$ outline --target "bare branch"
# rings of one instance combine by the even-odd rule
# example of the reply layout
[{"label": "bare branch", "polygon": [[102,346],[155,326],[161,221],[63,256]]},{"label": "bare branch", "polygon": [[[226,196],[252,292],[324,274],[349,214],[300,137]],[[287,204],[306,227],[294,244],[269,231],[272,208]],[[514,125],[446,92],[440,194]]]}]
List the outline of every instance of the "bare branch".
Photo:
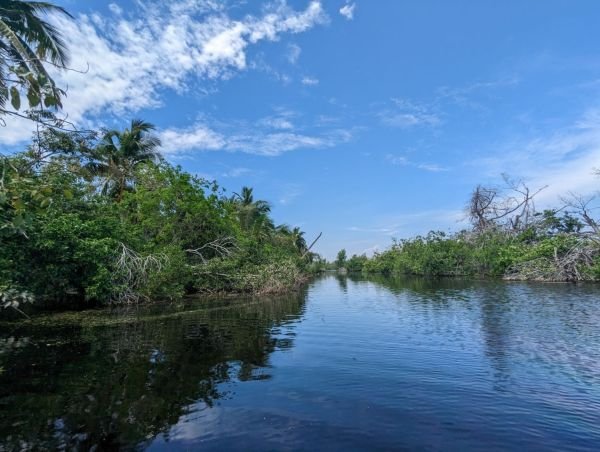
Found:
[{"label": "bare branch", "polygon": [[121,304],[129,304],[136,303],[144,297],[139,293],[139,289],[147,283],[148,279],[152,273],[160,273],[163,267],[168,261],[168,257],[164,254],[143,256],[127,247],[124,243],[120,243],[120,251],[115,263],[116,269],[116,286],[120,287],[120,291],[113,296],[113,302]]},{"label": "bare branch", "polygon": [[209,261],[205,256],[209,251],[221,257],[228,257],[230,256],[239,249],[234,238],[229,236],[216,239],[197,248],[193,249],[185,249],[186,252],[199,257],[204,265]]}]

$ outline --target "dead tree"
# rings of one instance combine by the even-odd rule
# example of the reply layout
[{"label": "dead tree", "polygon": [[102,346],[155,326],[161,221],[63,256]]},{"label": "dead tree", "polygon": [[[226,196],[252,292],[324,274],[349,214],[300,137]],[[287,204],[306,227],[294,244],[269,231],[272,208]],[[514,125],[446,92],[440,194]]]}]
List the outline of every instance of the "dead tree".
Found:
[{"label": "dead tree", "polygon": [[151,275],[161,272],[162,268],[168,263],[168,257],[162,254],[143,256],[121,243],[120,248],[115,264],[116,270],[114,274],[115,282],[115,286],[118,290],[113,296],[113,302],[119,304],[134,304],[145,297],[140,294],[140,290],[147,283]]},{"label": "dead tree", "polygon": [[213,256],[224,257],[228,257],[235,253],[239,249],[235,240],[233,237],[222,237],[207,243],[197,248],[187,249],[185,251],[190,254],[199,258],[203,265],[207,263],[209,259],[208,254],[212,254]]},{"label": "dead tree", "polygon": [[531,225],[535,210],[534,197],[547,187],[545,186],[533,192],[522,180],[514,180],[503,174],[505,186],[500,188],[478,185],[471,195],[467,208],[469,218],[476,232],[482,232],[487,230],[500,228],[512,232],[519,232]]},{"label": "dead tree", "polygon": [[596,241],[597,241],[600,246],[600,221],[595,219],[593,216],[593,210],[600,210],[600,206],[594,206],[593,203],[597,200],[597,196],[591,196],[585,197],[571,192],[568,197],[562,199],[566,207],[570,209],[579,217],[587,228],[583,233],[585,235]]},{"label": "dead tree", "polygon": [[565,208],[578,217],[586,227],[584,229],[568,233],[574,240],[570,247],[565,251],[560,252],[556,247],[552,257],[541,257],[530,261],[522,262],[508,269],[504,279],[551,281],[567,281],[574,282],[592,279],[591,271],[600,256],[600,222],[593,215],[593,210],[598,209],[593,207],[593,201],[597,198],[570,194],[568,198],[563,198]]}]

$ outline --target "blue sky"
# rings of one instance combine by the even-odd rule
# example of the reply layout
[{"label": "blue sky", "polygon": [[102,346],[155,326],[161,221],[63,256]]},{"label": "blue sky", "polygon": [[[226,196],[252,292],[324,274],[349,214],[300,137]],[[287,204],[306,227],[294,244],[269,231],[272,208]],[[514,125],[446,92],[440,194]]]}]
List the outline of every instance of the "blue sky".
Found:
[{"label": "blue sky", "polygon": [[[65,31],[73,55],[71,67],[88,71],[55,74],[69,88],[65,109],[70,119],[82,126],[124,126],[134,116],[156,123],[168,159],[189,171],[217,181],[230,192],[244,185],[253,186],[258,197],[272,202],[275,220],[305,229],[308,240],[324,232],[315,250],[331,259],[341,247],[355,254],[389,247],[392,237],[403,238],[433,229],[458,230],[464,225],[463,206],[476,183],[500,184],[502,172],[525,180],[534,188],[549,185],[539,196],[538,205],[555,205],[566,192],[591,193],[600,186],[592,171],[600,162],[600,2],[580,0],[383,1],[225,1],[203,0],[86,2],[65,0],[57,1],[75,15],[75,22],[54,18]],[[0,130],[0,143],[14,149],[27,141],[30,126],[17,121]]]}]

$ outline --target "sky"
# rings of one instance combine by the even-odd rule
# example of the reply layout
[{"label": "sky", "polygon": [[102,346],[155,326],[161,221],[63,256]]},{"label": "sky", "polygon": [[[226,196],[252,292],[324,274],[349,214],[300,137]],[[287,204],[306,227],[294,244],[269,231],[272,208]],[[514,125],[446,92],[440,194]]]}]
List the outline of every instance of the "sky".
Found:
[{"label": "sky", "polygon": [[[63,110],[78,127],[126,127],[131,118],[141,118],[156,124],[166,159],[197,175],[216,181],[231,194],[246,185],[254,187],[256,197],[271,202],[275,222],[303,228],[309,241],[324,232],[314,250],[331,260],[342,247],[351,255],[384,250],[396,238],[404,238],[434,230],[457,231],[466,225],[464,206],[476,184],[501,185],[503,173],[524,180],[533,189],[547,186],[537,197],[538,206],[560,205],[560,197],[570,192],[589,194],[600,188],[600,181],[592,171],[600,166],[600,4],[595,0],[418,0],[336,0],[258,1],[177,0],[87,1],[63,0],[54,2],[66,8],[75,19],[50,18],[63,32],[71,53],[70,71],[53,73],[59,85],[68,88]],[[13,150],[22,148],[31,137],[31,125],[10,117],[0,131],[0,147]]]}]

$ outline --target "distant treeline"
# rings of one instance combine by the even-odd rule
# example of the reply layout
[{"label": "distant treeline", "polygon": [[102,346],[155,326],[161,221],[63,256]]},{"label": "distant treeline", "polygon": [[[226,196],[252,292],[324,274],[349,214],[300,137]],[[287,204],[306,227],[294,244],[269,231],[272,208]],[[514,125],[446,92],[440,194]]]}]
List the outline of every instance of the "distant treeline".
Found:
[{"label": "distant treeline", "polygon": [[340,251],[334,265],[353,272],[439,276],[502,277],[506,279],[549,281],[589,281],[600,280],[600,222],[594,215],[594,197],[585,198],[573,195],[567,197],[560,208],[535,211],[534,199],[539,191],[533,192],[521,181],[514,181],[505,176],[505,187],[499,188],[478,186],[472,194],[466,210],[472,225],[470,229],[451,234],[436,232],[408,239],[396,240],[388,250],[376,254],[371,258],[355,255],[347,259],[345,250]]}]

